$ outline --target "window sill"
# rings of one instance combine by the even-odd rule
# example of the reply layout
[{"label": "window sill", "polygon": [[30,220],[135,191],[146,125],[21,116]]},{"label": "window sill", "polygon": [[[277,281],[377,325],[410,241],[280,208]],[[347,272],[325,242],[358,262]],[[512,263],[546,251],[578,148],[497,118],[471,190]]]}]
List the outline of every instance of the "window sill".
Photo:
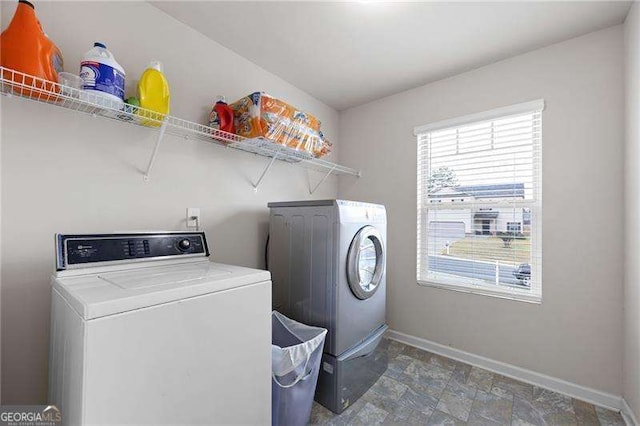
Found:
[{"label": "window sill", "polygon": [[425,287],[430,287],[461,292],[493,297],[535,304],[542,304],[542,299],[541,295],[533,294],[528,294],[506,289],[498,289],[481,286],[474,286],[474,287],[459,285],[438,282],[417,280],[418,285]]}]

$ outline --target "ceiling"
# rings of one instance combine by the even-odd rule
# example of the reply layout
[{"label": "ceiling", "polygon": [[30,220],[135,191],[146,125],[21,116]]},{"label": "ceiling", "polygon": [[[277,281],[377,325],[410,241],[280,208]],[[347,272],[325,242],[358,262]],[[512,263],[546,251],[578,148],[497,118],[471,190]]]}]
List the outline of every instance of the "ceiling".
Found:
[{"label": "ceiling", "polygon": [[163,1],[153,3],[156,7],[338,110],[344,109],[453,75],[521,53],[623,22],[630,7],[630,2],[446,2],[407,3],[389,2],[217,2]]}]

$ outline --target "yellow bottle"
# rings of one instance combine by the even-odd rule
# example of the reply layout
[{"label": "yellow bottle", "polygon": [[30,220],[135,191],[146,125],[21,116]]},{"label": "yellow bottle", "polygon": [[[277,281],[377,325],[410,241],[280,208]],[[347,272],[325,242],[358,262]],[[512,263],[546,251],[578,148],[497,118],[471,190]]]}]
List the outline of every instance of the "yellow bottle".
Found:
[{"label": "yellow bottle", "polygon": [[138,114],[143,117],[150,118],[142,121],[144,125],[152,127],[158,127],[169,112],[170,106],[170,93],[168,83],[162,71],[162,64],[158,61],[152,61],[142,75],[138,84],[138,97],[141,108],[148,109],[156,113],[150,113],[145,111],[139,110]]}]

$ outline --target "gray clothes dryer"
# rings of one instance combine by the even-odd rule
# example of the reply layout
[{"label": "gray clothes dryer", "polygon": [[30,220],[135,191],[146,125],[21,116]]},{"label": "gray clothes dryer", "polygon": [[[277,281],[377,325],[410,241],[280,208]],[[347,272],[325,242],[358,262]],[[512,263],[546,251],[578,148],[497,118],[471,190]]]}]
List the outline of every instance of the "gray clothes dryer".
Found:
[{"label": "gray clothes dryer", "polygon": [[386,369],[387,363],[384,351],[376,350],[387,327],[385,323],[386,283],[386,212],[384,206],[380,205],[342,200],[306,201],[270,203],[270,236],[267,256],[273,284],[273,304],[275,309],[296,320],[308,324],[323,327],[328,330],[316,396],[316,400],[335,412],[341,412],[359,398],[379,377]]}]

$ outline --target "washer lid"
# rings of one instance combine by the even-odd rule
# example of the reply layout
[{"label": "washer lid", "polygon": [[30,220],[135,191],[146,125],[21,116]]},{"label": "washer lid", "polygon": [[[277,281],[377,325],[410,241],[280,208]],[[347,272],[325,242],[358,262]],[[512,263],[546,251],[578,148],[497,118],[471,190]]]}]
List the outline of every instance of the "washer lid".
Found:
[{"label": "washer lid", "polygon": [[54,279],[53,286],[82,317],[87,320],[130,311],[184,299],[227,290],[270,280],[270,273],[266,271],[213,263],[206,260],[190,263],[137,268],[124,271],[116,271],[58,278]]},{"label": "washer lid", "polygon": [[133,289],[156,288],[160,286],[174,285],[185,285],[196,284],[205,280],[212,280],[226,278],[231,274],[231,271],[218,267],[214,267],[212,263],[208,262],[204,263],[181,265],[174,265],[149,268],[136,269],[131,271],[123,271],[102,273],[97,275],[98,278],[116,286],[122,289]]}]

